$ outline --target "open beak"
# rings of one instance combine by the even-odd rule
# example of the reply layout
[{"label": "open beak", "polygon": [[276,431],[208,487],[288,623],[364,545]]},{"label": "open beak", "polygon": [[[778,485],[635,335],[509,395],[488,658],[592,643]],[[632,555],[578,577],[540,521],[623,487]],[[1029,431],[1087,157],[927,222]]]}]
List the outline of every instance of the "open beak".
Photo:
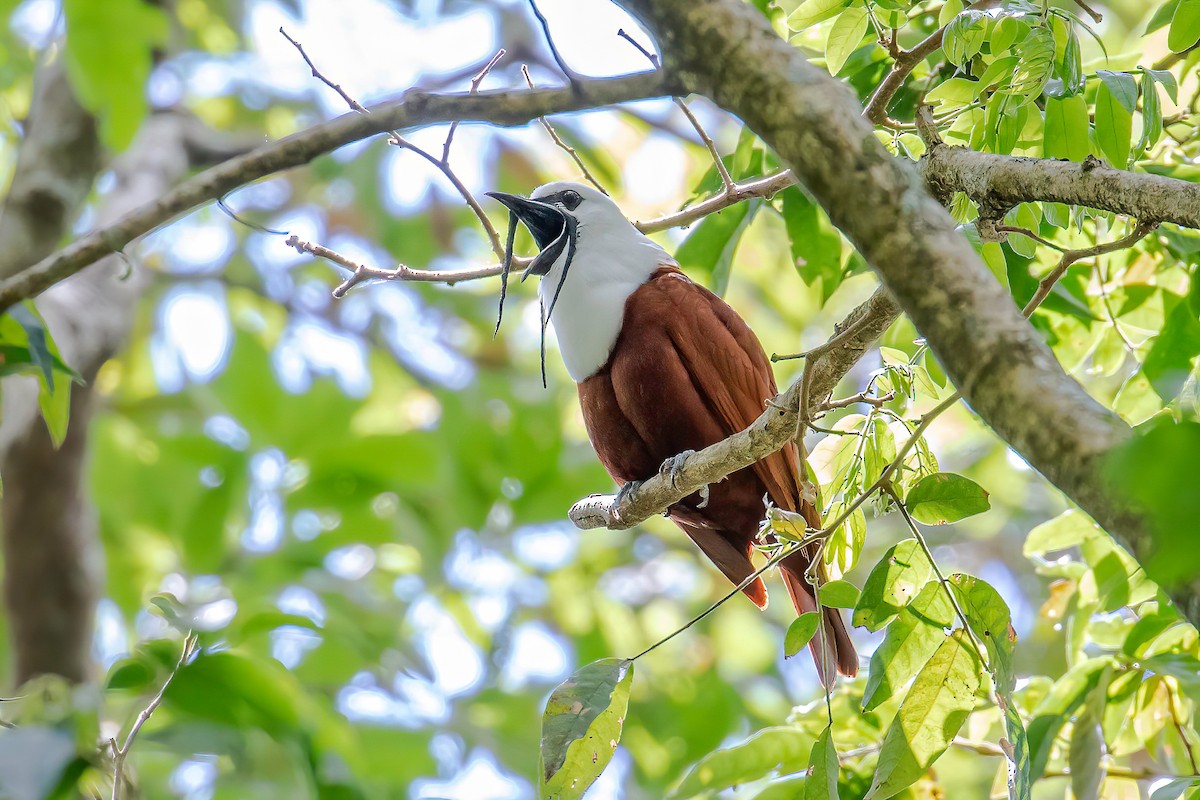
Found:
[{"label": "open beak", "polygon": [[568,223],[565,213],[553,205],[516,195],[500,192],[487,192],[486,194],[505,205],[516,219],[520,220],[530,231],[540,250],[539,254],[531,261],[522,278],[532,275],[545,276],[566,248],[568,237]]}]

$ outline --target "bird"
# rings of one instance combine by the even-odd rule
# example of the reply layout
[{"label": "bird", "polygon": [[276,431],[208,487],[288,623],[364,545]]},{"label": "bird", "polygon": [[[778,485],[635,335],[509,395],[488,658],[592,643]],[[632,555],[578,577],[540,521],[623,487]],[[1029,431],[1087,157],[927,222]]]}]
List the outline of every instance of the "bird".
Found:
[{"label": "bird", "polygon": [[[770,363],[755,333],[727,302],[687,276],[666,250],[638,230],[609,196],[586,184],[559,180],[536,188],[528,197],[500,192],[487,193],[510,210],[505,276],[511,267],[514,231],[518,221],[529,230],[539,250],[523,274],[540,276],[538,291],[542,313],[543,349],[547,323],[552,327],[567,372],[576,383],[586,431],[600,461],[623,492],[663,470],[679,469],[680,458],[746,429],[778,393]],[[669,507],[667,515],[735,586],[755,573],[752,557],[769,501],[778,508],[803,515],[808,527],[820,529],[820,512],[801,490],[799,448],[791,441],[784,448]],[[837,673],[852,677],[858,670],[857,656],[838,609],[824,608],[821,634],[809,641],[820,679],[828,687]],[[808,548],[787,556],[778,566],[798,615],[818,610],[813,588],[805,577],[815,555]],[[742,590],[760,608],[767,608],[767,588],[759,576]],[[824,579],[823,564],[815,572]]]}]

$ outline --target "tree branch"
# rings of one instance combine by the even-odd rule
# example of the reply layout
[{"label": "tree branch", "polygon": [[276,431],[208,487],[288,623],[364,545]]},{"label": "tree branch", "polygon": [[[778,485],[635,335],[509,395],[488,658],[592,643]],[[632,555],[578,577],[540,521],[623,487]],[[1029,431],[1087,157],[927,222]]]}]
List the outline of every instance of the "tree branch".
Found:
[{"label": "tree branch", "polygon": [[569,87],[524,92],[494,91],[471,94],[429,94],[411,90],[401,98],[372,107],[369,114],[347,114],[259,148],[196,175],[155,200],[137,208],[112,225],[93,232],[0,283],[0,312],[62,280],[188,211],[261,178],[305,164],[344,145],[389,131],[457,121],[488,122],[504,126],[523,124],[538,117],[678,93],[660,73],[641,73],[612,79],[579,79]]},{"label": "tree branch", "polygon": [[594,495],[575,504],[569,512],[570,520],[581,529],[599,528],[626,529],[662,512],[674,503],[779,449],[795,436],[802,385],[808,382],[810,398],[824,398],[832,392],[837,383],[899,316],[900,308],[882,287],[847,316],[837,328],[838,332],[806,364],[805,375],[772,401],[762,415],[747,429],[683,459],[681,467],[670,476],[655,475],[637,487],[618,496]]},{"label": "tree branch", "polygon": [[[942,46],[944,36],[947,26],[942,26],[909,50],[902,50],[895,54],[895,61],[890,72],[878,86],[866,105],[863,114],[867,119],[876,124],[893,126],[898,124],[889,119],[886,108],[917,65]],[[978,0],[963,10],[969,11],[986,9],[997,4],[1000,0]]]},{"label": "tree branch", "polygon": [[1169,222],[1192,228],[1200,228],[1200,185],[1163,176],[1115,169],[1094,160],[1080,162],[992,155],[957,146],[938,145],[929,148],[919,164],[920,171],[934,193],[961,191],[979,205],[981,217],[999,220],[1012,207],[1022,202],[1043,201],[1085,206],[1126,215],[1142,220]]}]

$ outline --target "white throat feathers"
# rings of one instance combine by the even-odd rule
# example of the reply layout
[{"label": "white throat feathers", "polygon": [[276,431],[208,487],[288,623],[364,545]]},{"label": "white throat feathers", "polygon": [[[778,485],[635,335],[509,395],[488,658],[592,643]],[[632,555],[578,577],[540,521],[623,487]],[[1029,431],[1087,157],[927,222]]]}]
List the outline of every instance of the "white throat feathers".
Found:
[{"label": "white throat feathers", "polygon": [[581,198],[573,209],[563,211],[574,216],[577,222],[576,248],[564,282],[562,274],[568,253],[561,254],[540,281],[539,293],[543,315],[553,306],[550,320],[568,373],[578,384],[592,376],[607,363],[620,332],[627,298],[653,275],[660,266],[676,264],[666,251],[643,234],[627,219],[612,199],[590,186],[573,182],[555,182],[539,187],[530,195],[531,199],[546,201],[551,196],[573,191]]}]

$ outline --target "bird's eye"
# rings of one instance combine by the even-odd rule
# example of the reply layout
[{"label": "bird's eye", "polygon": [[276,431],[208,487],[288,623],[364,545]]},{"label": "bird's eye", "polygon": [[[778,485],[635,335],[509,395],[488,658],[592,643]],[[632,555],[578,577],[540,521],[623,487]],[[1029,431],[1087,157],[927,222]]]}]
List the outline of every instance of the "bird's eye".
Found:
[{"label": "bird's eye", "polygon": [[566,190],[561,193],[561,201],[563,206],[568,210],[572,211],[577,208],[582,201],[582,196],[577,192],[573,190]]}]

